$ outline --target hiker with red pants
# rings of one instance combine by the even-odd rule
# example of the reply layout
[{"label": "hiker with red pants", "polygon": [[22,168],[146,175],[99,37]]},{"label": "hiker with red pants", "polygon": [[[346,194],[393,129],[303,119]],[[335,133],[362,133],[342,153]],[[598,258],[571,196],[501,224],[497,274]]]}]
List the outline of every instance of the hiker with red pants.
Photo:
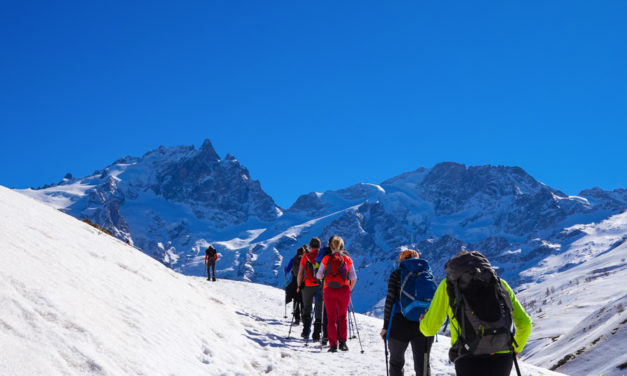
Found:
[{"label": "hiker with red pants", "polygon": [[[206,250],[205,260],[204,261],[207,268],[208,280],[216,281],[215,270],[215,264],[218,259],[218,255],[216,249],[211,245],[209,245],[209,246]],[[213,278],[211,278],[211,271],[213,271]]]},{"label": "hiker with red pants", "polygon": [[330,348],[328,352],[338,352],[338,342],[340,351],[349,351],[346,344],[347,336],[347,315],[351,292],[354,287],[357,278],[352,259],[344,253],[344,243],[342,238],[338,236],[334,236],[331,240],[330,244],[331,254],[323,258],[316,276],[320,280],[324,279],[324,291],[323,298],[328,320],[327,329]]}]

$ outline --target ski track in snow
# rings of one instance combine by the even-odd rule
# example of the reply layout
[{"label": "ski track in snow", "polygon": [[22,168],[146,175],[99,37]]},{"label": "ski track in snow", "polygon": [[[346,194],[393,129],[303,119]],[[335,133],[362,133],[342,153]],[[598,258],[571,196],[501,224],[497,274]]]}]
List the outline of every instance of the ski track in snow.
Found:
[{"label": "ski track in snow", "polygon": [[[378,335],[383,320],[358,314],[356,322],[364,352],[360,352],[359,338],[348,341],[350,352],[330,354],[313,342],[307,347],[299,337],[301,327],[294,326],[288,340],[289,320],[284,318],[283,291],[269,286],[238,281],[220,280],[213,282],[176,273],[137,250],[67,215],[8,189],[0,186],[0,362],[0,375],[264,375],[385,375],[384,346]],[[432,375],[454,375],[454,369],[447,359],[449,339],[441,336],[431,352]],[[524,376],[559,374],[521,363]],[[411,375],[412,361],[408,351],[406,372]]]}]

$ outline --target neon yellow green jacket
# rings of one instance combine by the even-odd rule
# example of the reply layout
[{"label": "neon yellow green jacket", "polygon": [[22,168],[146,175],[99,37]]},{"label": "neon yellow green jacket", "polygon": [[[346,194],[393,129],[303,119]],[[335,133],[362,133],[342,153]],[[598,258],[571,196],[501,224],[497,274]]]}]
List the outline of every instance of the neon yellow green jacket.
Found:
[{"label": "neon yellow green jacket", "polygon": [[[458,321],[453,317],[453,313],[449,303],[449,297],[447,291],[447,287],[446,278],[439,284],[429,309],[420,324],[420,330],[424,336],[434,336],[441,328],[448,314],[451,326],[451,345],[455,344],[460,331]],[[531,319],[517,300],[511,288],[505,281],[501,279],[502,284],[506,287],[513,305],[513,321],[516,328],[515,339],[516,343],[515,350],[518,354],[522,351],[532,330],[532,323]]]}]

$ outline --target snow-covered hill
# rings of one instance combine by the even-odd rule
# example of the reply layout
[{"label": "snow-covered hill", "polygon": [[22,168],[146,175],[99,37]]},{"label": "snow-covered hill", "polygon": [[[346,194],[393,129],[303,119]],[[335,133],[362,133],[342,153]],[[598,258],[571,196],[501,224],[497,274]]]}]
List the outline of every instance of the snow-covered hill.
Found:
[{"label": "snow-covered hill", "polygon": [[[290,375],[380,375],[385,373],[383,344],[377,335],[382,325],[381,320],[357,314],[357,322],[364,353],[360,353],[359,339],[350,340],[348,353],[329,354],[314,346],[305,347],[300,340],[286,338],[290,324],[283,316],[283,292],[276,288],[252,283],[224,280],[209,282],[203,278],[178,274],[132,247],[68,215],[4,188],[0,187],[0,343],[0,374],[5,375],[258,375],[265,374]],[[447,361],[448,338],[440,337],[431,356],[434,375],[454,375],[454,369]],[[523,375],[558,375],[523,363]]]},{"label": "snow-covered hill", "polygon": [[570,374],[611,375],[622,375],[627,373],[627,353],[624,348],[627,343],[627,277],[627,211],[597,224],[573,226],[565,231],[565,236],[578,237],[566,250],[548,257],[538,265],[521,273],[525,275],[534,276],[535,281],[521,286],[519,297],[534,319],[534,333],[524,358],[534,363]]}]

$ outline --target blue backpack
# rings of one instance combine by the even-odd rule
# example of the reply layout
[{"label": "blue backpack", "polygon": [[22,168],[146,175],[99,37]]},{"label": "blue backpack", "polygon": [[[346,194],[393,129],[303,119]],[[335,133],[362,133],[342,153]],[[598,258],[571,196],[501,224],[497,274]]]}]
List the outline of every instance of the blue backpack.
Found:
[{"label": "blue backpack", "polygon": [[399,267],[401,271],[401,281],[400,298],[397,306],[404,317],[412,321],[419,321],[420,315],[426,312],[430,305],[437,287],[435,280],[430,267],[427,261],[422,259],[413,258],[402,261]]}]

